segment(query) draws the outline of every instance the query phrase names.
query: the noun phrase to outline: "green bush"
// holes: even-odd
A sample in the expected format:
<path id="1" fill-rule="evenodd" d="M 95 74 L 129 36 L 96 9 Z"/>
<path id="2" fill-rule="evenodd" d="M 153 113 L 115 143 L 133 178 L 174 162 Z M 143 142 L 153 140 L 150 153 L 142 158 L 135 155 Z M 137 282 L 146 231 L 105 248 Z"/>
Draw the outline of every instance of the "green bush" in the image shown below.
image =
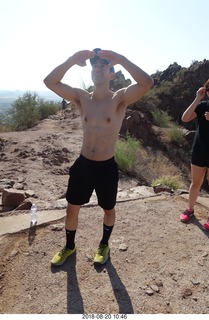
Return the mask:
<path id="1" fill-rule="evenodd" d="M 157 184 L 161 184 L 169 187 L 174 190 L 178 189 L 183 187 L 183 184 L 181 179 L 180 176 L 174 175 L 176 176 L 165 175 L 163 176 L 158 178 L 152 181 L 151 186 L 153 187 L 159 185 Z"/>
<path id="2" fill-rule="evenodd" d="M 132 169 L 137 159 L 137 149 L 140 145 L 140 141 L 132 137 L 128 134 L 125 141 L 121 140 L 117 140 L 115 150 L 115 159 L 117 163 L 120 170 L 124 172 L 128 171 L 128 170 Z"/>
<path id="3" fill-rule="evenodd" d="M 168 133 L 168 137 L 169 141 L 174 143 L 178 145 L 179 146 L 183 143 L 184 139 L 184 137 L 183 133 L 177 125 L 173 125 L 173 127 L 169 129 Z"/>
<path id="4" fill-rule="evenodd" d="M 53 101 L 43 101 L 39 106 L 39 116 L 41 120 L 46 118 L 51 115 L 56 114 L 60 109 L 60 104 Z"/>
<path id="5" fill-rule="evenodd" d="M 41 120 L 51 115 L 56 113 L 60 108 L 60 104 L 52 101 L 46 101 L 39 97 L 37 93 L 28 91 L 21 97 L 20 97 L 13 103 L 11 108 L 5 116 L 4 114 L 4 119 L 0 120 L 0 131 L 14 131 L 25 130 L 34 126 Z"/>
<path id="6" fill-rule="evenodd" d="M 169 127 L 169 122 L 171 121 L 171 117 L 167 112 L 167 111 L 160 110 L 156 108 L 153 111 L 152 109 L 152 113 L 154 121 L 154 122 L 157 126 L 165 128 Z"/>
<path id="7" fill-rule="evenodd" d="M 0 132 L 8 132 L 15 131 L 15 127 L 11 124 L 5 123 L 4 122 L 2 123 L 0 119 Z"/>
<path id="8" fill-rule="evenodd" d="M 10 111 L 9 112 L 10 116 L 10 120 L 15 126 L 16 130 L 24 130 L 33 126 L 38 123 L 37 122 L 38 118 L 39 120 L 39 112 L 37 107 L 38 99 L 38 95 L 35 93 L 26 92 L 23 96 L 18 98 L 12 105 L 12 107 Z"/>
<path id="9" fill-rule="evenodd" d="M 160 91 L 163 92 L 164 95 L 170 96 L 172 92 L 172 88 L 173 84 L 171 81 L 163 81 L 162 80 L 161 85 Z"/>

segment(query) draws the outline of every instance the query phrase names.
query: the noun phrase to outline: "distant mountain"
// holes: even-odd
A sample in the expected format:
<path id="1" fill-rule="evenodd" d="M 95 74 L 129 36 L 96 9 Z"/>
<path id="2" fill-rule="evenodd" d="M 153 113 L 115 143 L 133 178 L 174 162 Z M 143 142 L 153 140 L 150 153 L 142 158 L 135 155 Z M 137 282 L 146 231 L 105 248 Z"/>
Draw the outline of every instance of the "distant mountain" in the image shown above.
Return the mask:
<path id="1" fill-rule="evenodd" d="M 1 90 L 0 88 L 0 98 L 1 100 L 6 99 L 16 99 L 23 95 L 28 90 L 23 91 L 19 90 Z M 61 98 L 57 95 L 50 91 L 39 91 L 35 90 L 33 91 L 38 93 L 40 97 L 47 98 L 47 99 L 49 98 L 55 100 L 60 100 Z"/>

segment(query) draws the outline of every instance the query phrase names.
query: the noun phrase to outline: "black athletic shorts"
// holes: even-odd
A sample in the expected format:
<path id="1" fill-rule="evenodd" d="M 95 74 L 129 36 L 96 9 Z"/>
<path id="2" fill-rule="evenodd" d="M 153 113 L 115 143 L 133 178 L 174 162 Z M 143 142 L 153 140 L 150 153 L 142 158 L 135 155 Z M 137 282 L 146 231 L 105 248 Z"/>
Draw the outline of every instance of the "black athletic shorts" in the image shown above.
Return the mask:
<path id="1" fill-rule="evenodd" d="M 209 168 L 209 155 L 200 155 L 192 154 L 191 159 L 191 163 L 194 165 L 201 167 L 205 167 Z"/>
<path id="2" fill-rule="evenodd" d="M 98 205 L 104 209 L 109 210 L 113 209 L 116 203 L 117 192 L 119 175 L 118 170 L 118 166 L 114 158 L 109 159 L 104 161 L 96 161 L 90 160 L 86 158 L 82 155 L 79 156 L 71 167 L 69 173 L 70 177 L 69 178 L 67 191 L 66 195 L 66 199 L 69 203 L 77 205 L 82 205 L 89 202 L 91 195 L 95 189 L 98 201 Z"/>

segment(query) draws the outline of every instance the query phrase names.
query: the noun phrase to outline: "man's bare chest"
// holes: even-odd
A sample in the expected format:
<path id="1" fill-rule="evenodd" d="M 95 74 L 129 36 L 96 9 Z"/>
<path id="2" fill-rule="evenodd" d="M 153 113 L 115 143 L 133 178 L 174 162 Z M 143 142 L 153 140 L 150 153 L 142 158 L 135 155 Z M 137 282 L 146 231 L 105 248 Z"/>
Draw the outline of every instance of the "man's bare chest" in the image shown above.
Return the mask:
<path id="1" fill-rule="evenodd" d="M 83 122 L 93 125 L 109 125 L 114 122 L 117 118 L 117 111 L 115 106 L 111 104 L 108 104 L 104 103 L 99 105 L 93 104 L 88 106 L 88 105 L 83 109 L 83 113 L 82 118 L 83 118 Z"/>

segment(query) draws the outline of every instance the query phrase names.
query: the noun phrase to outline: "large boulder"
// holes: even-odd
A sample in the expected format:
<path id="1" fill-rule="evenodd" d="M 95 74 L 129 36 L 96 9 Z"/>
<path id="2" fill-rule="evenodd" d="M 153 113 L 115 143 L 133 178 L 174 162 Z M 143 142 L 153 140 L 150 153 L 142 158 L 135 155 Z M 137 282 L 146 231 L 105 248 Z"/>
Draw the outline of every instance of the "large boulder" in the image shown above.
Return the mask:
<path id="1" fill-rule="evenodd" d="M 153 135 L 152 124 L 146 116 L 146 115 L 140 112 L 141 111 L 127 109 L 126 114 L 123 121 L 120 132 L 120 135 L 124 136 L 128 133 L 133 137 L 137 139 L 141 140 L 146 144 L 148 139 L 150 139 L 150 135 Z"/>
<path id="2" fill-rule="evenodd" d="M 26 198 L 25 191 L 15 189 L 11 188 L 9 189 L 4 189 L 2 193 L 2 205 L 6 207 L 8 207 L 7 206 L 15 208 L 19 206 L 22 202 L 23 203 Z"/>

